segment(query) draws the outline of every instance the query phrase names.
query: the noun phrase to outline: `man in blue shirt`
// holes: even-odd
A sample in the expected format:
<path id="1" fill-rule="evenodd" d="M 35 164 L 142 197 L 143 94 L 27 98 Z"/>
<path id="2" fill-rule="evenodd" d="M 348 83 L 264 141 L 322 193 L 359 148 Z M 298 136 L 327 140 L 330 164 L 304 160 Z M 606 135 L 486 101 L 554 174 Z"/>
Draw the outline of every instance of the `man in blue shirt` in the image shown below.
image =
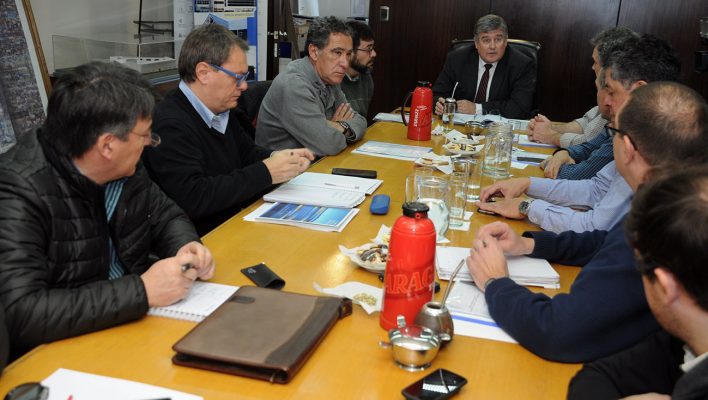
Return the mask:
<path id="1" fill-rule="evenodd" d="M 480 228 L 466 263 L 477 286 L 484 292 L 490 313 L 498 325 L 525 347 L 542 357 L 563 362 L 577 362 L 594 360 L 633 345 L 659 328 L 647 305 L 640 276 L 634 267 L 634 252 L 627 244 L 622 223 L 618 223 L 608 231 L 550 233 L 546 232 L 526 232 L 520 237 L 507 224 L 496 222 Z M 671 154 L 670 159 L 679 160 L 688 165 L 703 161 L 708 150 L 708 108 L 703 98 L 690 88 L 671 82 L 656 82 L 637 88 L 618 112 L 610 130 L 617 169 L 634 192 L 643 181 L 651 179 L 652 170 Z M 528 255 L 564 264 L 584 266 L 567 294 L 559 294 L 552 298 L 540 293 L 533 293 L 509 279 L 505 255 Z"/>
<path id="2" fill-rule="evenodd" d="M 607 91 L 605 102 L 610 107 L 611 115 L 614 115 L 624 102 L 631 91 L 650 82 L 659 81 L 677 81 L 680 71 L 680 64 L 673 50 L 666 42 L 652 35 L 643 35 L 638 39 L 629 39 L 620 44 L 618 48 L 611 50 L 608 58 L 602 61 L 601 82 Z M 589 179 L 613 159 L 611 137 L 604 132 L 590 141 L 556 151 L 554 155 L 540 164 L 545 176 L 549 178 L 572 179 Z"/>

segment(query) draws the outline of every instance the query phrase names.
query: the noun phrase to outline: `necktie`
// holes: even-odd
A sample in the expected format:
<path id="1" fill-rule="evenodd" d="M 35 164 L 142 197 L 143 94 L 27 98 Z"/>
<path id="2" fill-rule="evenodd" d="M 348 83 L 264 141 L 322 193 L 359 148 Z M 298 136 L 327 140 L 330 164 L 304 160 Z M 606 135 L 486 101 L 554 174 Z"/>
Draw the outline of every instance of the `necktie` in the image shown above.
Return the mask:
<path id="1" fill-rule="evenodd" d="M 484 64 L 485 70 L 483 74 L 479 84 L 477 93 L 475 97 L 475 103 L 480 104 L 486 102 L 487 94 L 487 88 L 489 80 L 489 71 L 493 64 Z"/>

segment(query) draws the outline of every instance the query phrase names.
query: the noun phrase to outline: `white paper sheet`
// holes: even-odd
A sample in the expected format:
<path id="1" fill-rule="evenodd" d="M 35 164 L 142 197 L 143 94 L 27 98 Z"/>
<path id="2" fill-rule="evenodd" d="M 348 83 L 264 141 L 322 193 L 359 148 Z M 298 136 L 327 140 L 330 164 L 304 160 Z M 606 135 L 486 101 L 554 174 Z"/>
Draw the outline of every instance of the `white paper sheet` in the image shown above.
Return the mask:
<path id="1" fill-rule="evenodd" d="M 95 399 L 110 400 L 143 399 L 197 400 L 201 400 L 202 397 L 186 393 L 160 387 L 127 380 L 92 374 L 60 368 L 41 382 L 49 388 L 49 400 L 65 400 L 69 398 L 73 400 L 91 400 Z"/>
<path id="2" fill-rule="evenodd" d="M 308 229 L 329 232 L 341 232 L 358 213 L 360 210 L 356 208 L 352 208 L 347 216 L 338 227 L 334 227 L 323 225 L 319 225 L 300 223 L 293 221 L 280 221 L 271 219 L 267 220 L 259 219 L 257 218 L 270 209 L 275 203 L 265 202 L 252 212 L 243 217 L 244 221 L 255 222 L 262 222 L 294 226 L 300 227 Z"/>
<path id="3" fill-rule="evenodd" d="M 560 287 L 558 274 L 546 260 L 533 258 L 524 256 L 508 256 L 507 261 L 509 273 L 512 280 L 521 285 L 540 286 L 545 288 L 556 289 Z M 440 279 L 447 280 L 461 259 L 466 258 L 469 254 L 470 248 L 438 246 L 436 250 L 437 269 Z M 462 268 L 458 274 L 457 279 L 467 281 L 473 281 L 468 269 Z"/>
<path id="4" fill-rule="evenodd" d="M 552 148 L 556 148 L 558 147 L 552 144 L 547 144 L 531 141 L 528 136 L 529 135 L 523 134 L 519 134 L 517 135 L 518 139 L 518 145 L 525 146 L 539 147 Z"/>
<path id="5" fill-rule="evenodd" d="M 353 151 L 352 154 L 361 154 L 380 157 L 397 159 L 401 160 L 414 161 L 424 154 L 432 151 L 432 148 L 428 147 L 404 145 L 399 144 L 375 141 L 368 141 Z"/>

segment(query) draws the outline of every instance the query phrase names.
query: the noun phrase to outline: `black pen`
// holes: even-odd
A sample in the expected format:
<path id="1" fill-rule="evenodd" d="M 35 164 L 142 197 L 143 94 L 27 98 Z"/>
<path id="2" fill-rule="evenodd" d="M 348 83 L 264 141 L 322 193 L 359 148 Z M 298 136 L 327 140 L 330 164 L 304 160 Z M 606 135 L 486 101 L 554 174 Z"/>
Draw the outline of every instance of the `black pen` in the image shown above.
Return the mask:
<path id="1" fill-rule="evenodd" d="M 181 269 L 182 273 L 184 273 L 188 271 L 190 269 L 194 268 L 192 264 L 186 263 L 188 264 L 185 264 L 181 265 Z M 154 399 L 157 400 L 163 400 L 161 399 Z"/>

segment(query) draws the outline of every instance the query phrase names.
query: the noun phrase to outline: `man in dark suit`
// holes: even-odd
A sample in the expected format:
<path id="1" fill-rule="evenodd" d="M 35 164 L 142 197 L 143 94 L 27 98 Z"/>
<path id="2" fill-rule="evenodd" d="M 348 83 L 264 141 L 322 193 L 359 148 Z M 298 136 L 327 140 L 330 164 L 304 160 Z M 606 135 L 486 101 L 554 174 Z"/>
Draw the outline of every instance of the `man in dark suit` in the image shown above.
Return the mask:
<path id="1" fill-rule="evenodd" d="M 474 47 L 470 46 L 451 51 L 448 55 L 446 62 L 432 89 L 434 94 L 438 99 L 435 109 L 436 114 L 441 114 L 444 98 L 451 97 L 454 87 L 458 84 L 453 97 L 457 100 L 457 112 L 467 114 L 486 114 L 497 110 L 503 117 L 524 119 L 530 118 L 536 84 L 536 64 L 530 57 L 511 47 L 507 47 L 508 31 L 506 23 L 501 17 L 490 14 L 480 18 L 475 25 Z"/>

